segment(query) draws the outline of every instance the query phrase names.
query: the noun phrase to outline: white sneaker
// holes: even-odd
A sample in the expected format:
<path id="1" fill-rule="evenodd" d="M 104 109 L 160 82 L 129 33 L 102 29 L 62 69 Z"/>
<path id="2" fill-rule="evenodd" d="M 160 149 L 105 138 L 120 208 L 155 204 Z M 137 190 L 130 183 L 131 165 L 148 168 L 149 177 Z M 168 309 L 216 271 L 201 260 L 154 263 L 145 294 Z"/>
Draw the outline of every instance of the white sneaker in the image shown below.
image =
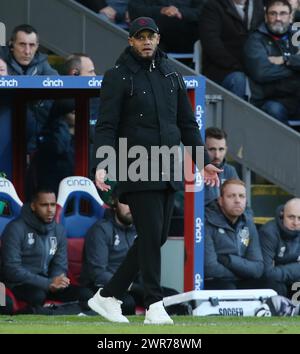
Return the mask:
<path id="1" fill-rule="evenodd" d="M 174 324 L 173 320 L 170 317 L 167 313 L 163 305 L 163 301 L 159 301 L 150 305 L 148 310 L 146 310 L 145 321 L 144 319 L 144 324 Z"/>
<path id="2" fill-rule="evenodd" d="M 88 306 L 93 310 L 106 319 L 112 322 L 127 323 L 129 323 L 129 321 L 126 317 L 122 315 L 122 312 L 121 307 L 122 301 L 119 300 L 113 297 L 104 297 L 100 295 L 100 291 L 103 289 L 99 289 L 93 297 L 88 300 Z"/>

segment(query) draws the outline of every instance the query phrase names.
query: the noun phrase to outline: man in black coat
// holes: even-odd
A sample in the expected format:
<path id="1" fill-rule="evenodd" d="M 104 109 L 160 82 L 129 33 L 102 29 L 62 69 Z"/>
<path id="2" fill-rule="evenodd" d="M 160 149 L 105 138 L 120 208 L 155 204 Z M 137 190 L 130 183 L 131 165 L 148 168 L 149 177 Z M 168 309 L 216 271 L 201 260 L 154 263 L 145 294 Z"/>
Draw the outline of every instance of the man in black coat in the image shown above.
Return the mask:
<path id="1" fill-rule="evenodd" d="M 196 162 L 196 148 L 203 145 L 182 77 L 176 70 L 165 54 L 158 49 L 159 39 L 159 30 L 153 19 L 145 17 L 134 20 L 129 31 L 129 46 L 121 55 L 115 67 L 105 73 L 101 93 L 101 116 L 96 125 L 95 138 L 95 145 L 97 160 L 96 184 L 100 190 L 107 191 L 111 187 L 105 183 L 106 170 L 105 166 L 111 169 L 116 163 L 115 156 L 108 160 L 103 157 L 112 150 L 119 148 L 117 162 L 120 167 L 118 179 L 119 201 L 129 204 L 138 236 L 124 261 L 110 281 L 89 302 L 90 307 L 108 320 L 118 322 L 129 322 L 122 314 L 118 300 L 130 285 L 140 270 L 145 288 L 146 324 L 169 324 L 173 322 L 164 309 L 162 301 L 163 296 L 160 284 L 161 264 L 160 247 L 166 242 L 174 200 L 174 192 L 180 188 L 182 180 L 176 180 L 176 171 L 180 170 L 177 163 L 173 164 L 176 152 L 168 163 L 164 163 L 165 154 L 157 158 L 153 157 L 152 152 L 156 148 L 172 149 L 179 151 L 180 141 L 192 148 L 192 159 Z M 205 154 L 204 182 L 214 185 L 219 183 L 217 173 L 222 171 L 209 163 L 209 155 Z M 151 168 L 151 178 L 145 172 Z M 128 166 L 124 174 L 124 164 Z M 131 160 L 126 160 L 129 153 Z M 140 154 L 140 159 L 133 159 Z M 198 159 L 198 167 L 201 167 Z"/>
<path id="2" fill-rule="evenodd" d="M 203 52 L 203 72 L 205 76 L 221 85 L 238 96 L 244 99 L 246 92 L 246 79 L 243 55 L 243 48 L 249 33 L 256 29 L 263 20 L 264 16 L 264 10 L 262 0 L 209 0 L 203 8 L 199 25 L 199 31 Z"/>

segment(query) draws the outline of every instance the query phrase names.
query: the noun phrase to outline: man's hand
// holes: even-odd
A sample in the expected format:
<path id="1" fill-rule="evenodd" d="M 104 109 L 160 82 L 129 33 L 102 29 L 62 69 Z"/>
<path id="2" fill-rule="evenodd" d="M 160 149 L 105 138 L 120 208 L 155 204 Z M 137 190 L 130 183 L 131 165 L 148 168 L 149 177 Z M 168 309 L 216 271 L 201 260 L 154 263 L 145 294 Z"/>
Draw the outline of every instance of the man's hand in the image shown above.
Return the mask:
<path id="1" fill-rule="evenodd" d="M 271 63 L 277 65 L 285 64 L 284 63 L 283 56 L 269 56 L 268 58 Z"/>
<path id="2" fill-rule="evenodd" d="M 230 260 L 229 255 L 225 255 L 223 254 L 221 255 L 217 255 L 217 259 L 219 263 L 220 263 L 226 267 L 228 267 L 230 263 Z"/>
<path id="3" fill-rule="evenodd" d="M 216 186 L 219 187 L 220 185 L 220 181 L 218 175 L 218 173 L 220 173 L 223 171 L 212 164 L 209 164 L 204 167 L 204 173 L 202 171 L 202 174 L 204 174 L 204 182 L 207 185 L 212 187 Z"/>
<path id="4" fill-rule="evenodd" d="M 116 17 L 117 12 L 112 7 L 108 6 L 103 8 L 98 12 L 101 13 L 102 13 L 106 15 L 110 21 L 114 22 Z"/>
<path id="5" fill-rule="evenodd" d="M 174 6 L 167 6 L 169 7 L 165 7 L 161 8 L 161 14 L 162 14 L 169 17 L 177 17 L 178 19 L 182 19 L 182 15 L 178 8 L 177 8 Z"/>
<path id="6" fill-rule="evenodd" d="M 98 188 L 102 191 L 106 192 L 110 190 L 111 188 L 111 186 L 106 184 L 105 181 L 106 171 L 103 169 L 99 169 L 96 171 L 95 178 L 95 183 Z"/>
<path id="7" fill-rule="evenodd" d="M 60 274 L 62 275 L 57 276 L 52 279 L 52 283 L 50 284 L 49 288 L 51 292 L 55 292 L 60 289 L 64 289 L 70 285 L 70 281 L 69 278 L 66 277 L 65 274 Z"/>

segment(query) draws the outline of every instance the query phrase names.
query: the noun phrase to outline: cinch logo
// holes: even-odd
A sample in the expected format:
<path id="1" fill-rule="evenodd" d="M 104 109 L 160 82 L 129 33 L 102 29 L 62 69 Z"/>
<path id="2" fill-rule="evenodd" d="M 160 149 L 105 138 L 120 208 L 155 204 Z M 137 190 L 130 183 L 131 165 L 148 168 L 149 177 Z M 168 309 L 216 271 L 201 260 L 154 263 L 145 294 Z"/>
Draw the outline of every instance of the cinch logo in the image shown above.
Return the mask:
<path id="1" fill-rule="evenodd" d="M 0 80 L 0 87 L 18 87 L 18 81 L 15 79 L 5 79 L 3 76 Z"/>
<path id="2" fill-rule="evenodd" d="M 204 184 L 202 176 L 199 170 L 198 169 L 195 175 L 195 186 L 196 186 L 198 191 L 201 191 L 203 188 Z"/>
<path id="3" fill-rule="evenodd" d="M 9 182 L 6 180 L 0 179 L 0 186 L 1 188 L 8 187 L 10 186 Z"/>
<path id="4" fill-rule="evenodd" d="M 93 77 L 94 78 L 88 81 L 88 86 L 91 87 L 101 87 L 102 83 L 102 80 L 97 80 L 97 79 Z"/>
<path id="5" fill-rule="evenodd" d="M 67 179 L 67 185 L 72 186 L 87 186 L 91 185 L 91 181 L 90 181 L 86 179 L 75 179 L 71 178 L 73 179 Z"/>
<path id="6" fill-rule="evenodd" d="M 194 79 L 190 80 L 184 79 L 185 85 L 186 83 L 187 88 L 193 88 L 198 87 L 198 81 Z"/>
<path id="7" fill-rule="evenodd" d="M 202 125 L 203 125 L 202 119 L 204 112 L 204 111 L 201 105 L 197 105 L 196 108 L 196 121 L 199 127 L 199 131 L 200 130 L 202 129 Z"/>
<path id="8" fill-rule="evenodd" d="M 200 217 L 197 217 L 195 221 L 195 241 L 196 243 L 200 243 L 202 239 L 202 229 L 203 225 L 202 221 Z"/>
<path id="9" fill-rule="evenodd" d="M 6 28 L 4 23 L 0 22 L 0 46 L 5 46 L 6 42 Z"/>
<path id="10" fill-rule="evenodd" d="M 63 87 L 64 85 L 63 81 L 60 79 L 56 79 L 54 80 L 49 78 L 49 77 L 41 83 L 44 85 L 42 86 L 47 87 Z"/>
<path id="11" fill-rule="evenodd" d="M 195 284 L 194 288 L 195 286 L 195 290 L 201 290 L 201 285 L 203 280 L 202 279 L 200 274 L 198 273 L 196 273 L 195 276 Z"/>

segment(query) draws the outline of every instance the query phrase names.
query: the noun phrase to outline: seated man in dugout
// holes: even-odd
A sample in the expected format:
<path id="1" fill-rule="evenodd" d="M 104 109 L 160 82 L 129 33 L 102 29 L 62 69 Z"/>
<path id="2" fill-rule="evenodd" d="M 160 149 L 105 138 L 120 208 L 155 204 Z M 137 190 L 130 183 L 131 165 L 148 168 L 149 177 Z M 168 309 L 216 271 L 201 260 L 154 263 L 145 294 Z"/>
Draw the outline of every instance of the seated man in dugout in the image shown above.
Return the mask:
<path id="1" fill-rule="evenodd" d="M 17 300 L 25 301 L 34 312 L 36 308 L 42 306 L 46 299 L 65 302 L 78 300 L 82 303 L 83 309 L 85 309 L 87 300 L 91 297 L 92 293 L 87 289 L 71 285 L 67 273 L 68 268 L 67 253 L 67 240 L 65 235 L 65 231 L 62 225 L 56 223 L 54 219 L 56 210 L 56 196 L 51 190 L 40 188 L 34 195 L 31 202 L 23 205 L 20 217 L 10 222 L 3 231 L 1 246 L 1 253 L 2 267 L 5 285 L 10 288 Z"/>
<path id="2" fill-rule="evenodd" d="M 300 255 L 300 198 L 293 198 L 284 205 L 279 206 L 276 212 L 275 219 L 270 221 L 261 227 L 259 231 L 264 263 L 264 277 L 268 287 L 273 289 L 280 295 L 291 298 L 298 290 L 300 286 Z"/>
<path id="3" fill-rule="evenodd" d="M 204 287 L 207 290 L 220 289 L 244 289 L 265 288 L 260 279 L 263 273 L 263 259 L 257 231 L 253 219 L 251 211 L 246 208 L 246 189 L 243 181 L 236 179 L 230 179 L 225 181 L 221 187 L 220 196 L 217 200 L 209 204 L 205 210 L 205 266 L 204 272 L 205 276 Z"/>

